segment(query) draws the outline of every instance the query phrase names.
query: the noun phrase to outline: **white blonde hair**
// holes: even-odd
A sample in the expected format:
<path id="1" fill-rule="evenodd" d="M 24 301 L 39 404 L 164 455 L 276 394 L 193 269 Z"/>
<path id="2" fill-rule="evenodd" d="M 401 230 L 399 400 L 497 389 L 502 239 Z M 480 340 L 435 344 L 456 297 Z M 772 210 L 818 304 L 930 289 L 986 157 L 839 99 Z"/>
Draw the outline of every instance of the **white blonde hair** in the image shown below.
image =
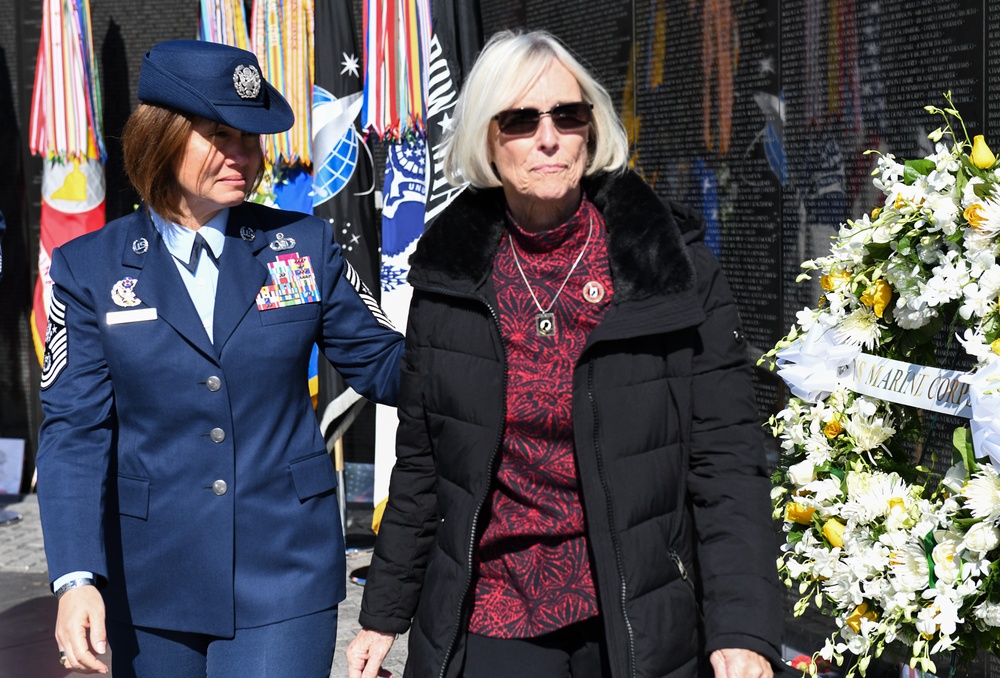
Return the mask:
<path id="1" fill-rule="evenodd" d="M 628 161 L 628 137 L 606 90 L 556 37 L 545 31 L 521 33 L 502 31 L 491 37 L 482 50 L 465 82 L 455 107 L 453 121 L 444 159 L 444 174 L 450 183 L 457 185 L 467 182 L 478 188 L 499 187 L 501 183 L 490 161 L 489 130 L 493 116 L 506 109 L 525 95 L 553 61 L 557 61 L 569 71 L 579 85 L 583 100 L 593 105 L 586 175 L 623 169 Z"/>

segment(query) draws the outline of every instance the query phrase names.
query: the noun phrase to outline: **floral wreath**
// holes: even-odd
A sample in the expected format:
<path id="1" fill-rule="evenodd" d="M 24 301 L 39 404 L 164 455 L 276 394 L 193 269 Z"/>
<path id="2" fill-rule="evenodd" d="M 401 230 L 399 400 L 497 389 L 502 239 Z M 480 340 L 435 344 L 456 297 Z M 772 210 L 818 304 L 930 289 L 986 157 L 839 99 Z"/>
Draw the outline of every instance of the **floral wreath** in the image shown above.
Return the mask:
<path id="1" fill-rule="evenodd" d="M 928 135 L 936 150 L 921 160 L 898 161 L 891 154 L 879 155 L 873 183 L 885 196 L 884 206 L 841 226 L 829 255 L 801 264 L 805 270 L 819 272 L 823 296 L 818 307 L 801 310 L 789 334 L 762 358 L 783 377 L 794 395 L 768 423 L 782 448 L 782 460 L 773 478 L 774 517 L 783 521 L 785 540 L 778 563 L 781 578 L 802 597 L 793 607 L 796 617 L 812 605 L 835 620 L 838 628 L 804 670 L 816 676 L 818 661 L 843 663 L 845 651 L 858 656 L 846 675 L 864 671 L 889 646 L 901 647 L 911 668 L 937 673 L 932 656 L 950 652 L 952 665 L 1000 646 L 1000 426 L 1000 405 L 993 382 L 1000 380 L 1000 167 L 981 134 L 972 143 L 948 92 L 946 109 L 927 105 L 927 112 L 944 117 L 944 125 Z M 918 393 L 932 381 L 957 413 L 971 420 L 953 431 L 954 461 L 946 473 L 921 464 L 922 441 L 939 419 L 910 400 L 881 397 L 882 392 Z M 973 370 L 928 376 L 935 361 L 935 336 L 959 341 Z M 883 378 L 873 364 L 890 365 Z"/>

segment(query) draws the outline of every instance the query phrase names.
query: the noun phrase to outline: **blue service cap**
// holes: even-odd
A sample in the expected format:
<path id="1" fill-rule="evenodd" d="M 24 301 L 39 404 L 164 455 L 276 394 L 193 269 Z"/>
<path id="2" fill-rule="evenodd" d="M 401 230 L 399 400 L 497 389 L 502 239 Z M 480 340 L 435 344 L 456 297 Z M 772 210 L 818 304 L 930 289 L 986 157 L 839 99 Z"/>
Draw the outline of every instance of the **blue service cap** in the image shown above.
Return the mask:
<path id="1" fill-rule="evenodd" d="M 294 124 L 294 114 L 284 97 L 263 79 L 257 57 L 251 52 L 227 45 L 197 40 L 173 40 L 157 44 L 144 56 L 139 78 L 138 99 L 145 103 L 166 107 L 224 124 L 248 133 L 271 134 L 288 130 Z"/>

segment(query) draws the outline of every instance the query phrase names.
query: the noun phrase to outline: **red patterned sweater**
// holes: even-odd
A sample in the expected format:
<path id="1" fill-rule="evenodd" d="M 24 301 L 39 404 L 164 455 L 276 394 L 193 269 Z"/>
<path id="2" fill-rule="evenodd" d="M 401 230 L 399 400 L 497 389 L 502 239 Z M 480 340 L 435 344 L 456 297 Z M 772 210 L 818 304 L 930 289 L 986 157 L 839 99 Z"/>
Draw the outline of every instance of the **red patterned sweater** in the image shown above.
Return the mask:
<path id="1" fill-rule="evenodd" d="M 600 322 L 612 296 L 605 226 L 599 211 L 585 197 L 578 211 L 565 225 L 534 235 L 507 221 L 521 266 L 542 308 L 547 309 L 586 244 L 582 257 L 553 306 L 555 334 L 541 337 L 536 330 L 537 308 L 516 264 L 509 237 L 503 238 L 494 260 L 493 283 L 497 292 L 501 332 L 507 355 L 507 410 L 502 448 L 487 521 L 476 552 L 474 594 L 469 630 L 476 634 L 504 638 L 536 637 L 598 615 L 597 599 L 590 563 L 574 452 L 571 393 L 573 369 L 590 333 Z"/>

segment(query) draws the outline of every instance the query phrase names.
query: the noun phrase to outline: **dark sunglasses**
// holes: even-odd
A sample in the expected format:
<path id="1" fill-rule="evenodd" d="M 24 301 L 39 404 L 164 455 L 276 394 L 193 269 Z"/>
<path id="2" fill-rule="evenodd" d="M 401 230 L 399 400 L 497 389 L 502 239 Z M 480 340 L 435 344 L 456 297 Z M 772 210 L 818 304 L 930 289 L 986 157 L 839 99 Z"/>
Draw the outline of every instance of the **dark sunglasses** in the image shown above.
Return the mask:
<path id="1" fill-rule="evenodd" d="M 492 117 L 497 121 L 500 132 L 506 135 L 515 136 L 533 135 L 540 123 L 542 116 L 549 115 L 557 130 L 564 133 L 577 131 L 589 125 L 592 120 L 591 111 L 594 105 L 584 102 L 558 104 L 548 111 L 540 111 L 535 108 L 522 108 L 504 110 Z"/>

